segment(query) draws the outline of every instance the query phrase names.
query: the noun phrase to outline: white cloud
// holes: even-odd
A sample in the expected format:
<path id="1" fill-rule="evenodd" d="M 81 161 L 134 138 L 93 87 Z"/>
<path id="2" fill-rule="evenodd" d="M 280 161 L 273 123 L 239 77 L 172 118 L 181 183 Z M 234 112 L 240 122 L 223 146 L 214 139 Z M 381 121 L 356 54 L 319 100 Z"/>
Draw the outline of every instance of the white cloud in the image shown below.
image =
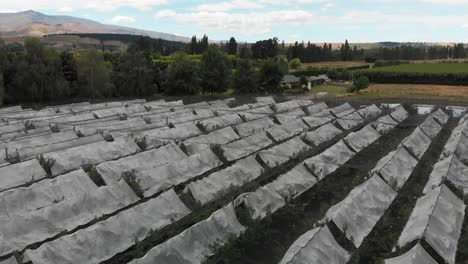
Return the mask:
<path id="1" fill-rule="evenodd" d="M 127 16 L 116 15 L 118 16 L 115 16 L 111 19 L 110 20 L 111 23 L 122 24 L 134 23 L 137 20 L 133 17 Z"/>
<path id="2" fill-rule="evenodd" d="M 336 4 L 334 3 L 330 3 L 332 2 L 328 3 L 323 6 L 322 5 L 321 11 L 327 11 L 332 8 L 336 7 Z"/>
<path id="3" fill-rule="evenodd" d="M 17 1 L 6 1 L 2 2 L 2 8 L 6 10 L 52 10 L 63 11 L 64 8 L 69 10 L 88 9 L 93 9 L 99 11 L 112 11 L 121 8 L 128 8 L 128 7 L 146 11 L 150 11 L 154 7 L 164 5 L 169 3 L 168 0 L 97 0 L 83 0 L 79 1 L 73 0 L 21 0 Z"/>
<path id="4" fill-rule="evenodd" d="M 421 3 L 432 4 L 436 4 L 453 5 L 468 5 L 468 1 L 466 0 L 420 0 Z"/>
<path id="5" fill-rule="evenodd" d="M 58 9 L 58 11 L 63 12 L 72 12 L 73 10 L 73 8 L 66 6 L 64 7 L 62 7 Z"/>
<path id="6" fill-rule="evenodd" d="M 310 12 L 299 10 L 291 10 L 277 11 L 261 12 L 239 13 L 215 12 L 178 13 L 172 10 L 163 10 L 156 13 L 156 18 L 171 19 L 181 23 L 196 23 L 205 29 L 222 32 L 234 32 L 246 36 L 251 36 L 271 32 L 273 27 L 277 25 L 287 25 L 294 26 L 306 24 L 314 20 L 314 15 Z"/>
<path id="7" fill-rule="evenodd" d="M 257 2 L 249 0 L 230 0 L 232 1 L 227 1 L 215 3 L 205 4 L 199 5 L 195 7 L 195 10 L 201 12 L 214 12 L 223 11 L 252 9 L 256 9 L 264 7 L 263 5 Z"/>

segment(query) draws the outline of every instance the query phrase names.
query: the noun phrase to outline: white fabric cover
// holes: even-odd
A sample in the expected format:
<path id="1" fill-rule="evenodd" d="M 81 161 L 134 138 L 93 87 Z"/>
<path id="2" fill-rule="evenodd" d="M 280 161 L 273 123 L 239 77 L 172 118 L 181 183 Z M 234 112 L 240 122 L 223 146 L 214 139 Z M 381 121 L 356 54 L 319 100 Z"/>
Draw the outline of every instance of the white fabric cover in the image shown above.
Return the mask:
<path id="1" fill-rule="evenodd" d="M 273 143 L 264 132 L 262 132 L 253 135 L 228 144 L 222 147 L 223 151 L 224 151 L 224 155 L 228 161 L 231 161 L 242 158 L 262 149 L 267 147 L 273 144 Z"/>
<path id="2" fill-rule="evenodd" d="M 93 143 L 101 141 L 104 142 L 104 140 L 101 134 L 95 134 L 90 136 L 78 138 L 67 141 L 59 142 L 36 147 L 23 149 L 19 151 L 20 159 L 23 160 L 38 156 L 41 154 L 58 151 L 79 146 Z"/>
<path id="3" fill-rule="evenodd" d="M 305 164 L 312 173 L 320 180 L 332 173 L 349 160 L 354 157 L 355 153 L 347 147 L 343 140 L 341 140 L 320 154 L 304 161 Z"/>
<path id="4" fill-rule="evenodd" d="M 240 160 L 229 167 L 213 173 L 208 176 L 189 184 L 188 187 L 196 201 L 203 205 L 214 200 L 219 197 L 227 193 L 234 188 L 238 188 L 260 176 L 263 172 L 263 168 L 255 159 L 253 155 Z"/>
<path id="5" fill-rule="evenodd" d="M 381 159 L 379 160 L 377 164 L 373 170 L 371 170 L 370 175 L 373 175 L 377 173 L 381 175 L 389 185 L 395 184 L 394 188 L 399 189 L 404 185 L 409 177 L 412 173 L 418 162 L 418 160 L 412 156 L 403 148 L 399 147 L 398 149 L 391 152 Z"/>
<path id="6" fill-rule="evenodd" d="M 359 114 L 357 111 L 356 111 L 349 114 L 338 118 L 336 121 L 344 130 L 348 130 L 353 128 L 361 124 L 365 121 Z"/>
<path id="7" fill-rule="evenodd" d="M 447 142 L 444 148 L 442 157 L 441 158 L 450 156 L 451 155 L 455 155 L 462 161 L 468 165 L 468 137 L 462 132 L 460 128 L 456 128 Z"/>
<path id="8" fill-rule="evenodd" d="M 307 107 L 307 112 L 308 110 L 309 115 L 314 115 L 312 114 L 318 113 L 326 109 L 328 109 L 328 107 L 325 103 L 321 102 L 320 103 L 314 104 Z"/>
<path id="9" fill-rule="evenodd" d="M 85 193 L 29 213 L 25 215 L 12 216 L 9 221 L 1 223 L 0 228 L 0 235 L 2 238 L 2 245 L 0 248 L 0 255 L 8 254 L 15 250 L 22 250 L 27 246 L 55 236 L 63 232 L 72 230 L 79 226 L 86 224 L 95 219 L 107 214 L 110 214 L 137 201 L 138 198 L 124 181 L 110 186 L 103 186 L 93 192 Z"/>
<path id="10" fill-rule="evenodd" d="M 23 123 L 13 123 L 15 124 L 4 125 L 0 126 L 0 135 L 17 131 L 24 130 L 25 130 L 25 127 Z"/>
<path id="11" fill-rule="evenodd" d="M 368 119 L 373 118 L 379 116 L 382 112 L 382 110 L 374 104 L 369 106 L 368 106 L 359 110 L 358 111 L 358 112 L 363 118 Z"/>
<path id="12" fill-rule="evenodd" d="M 385 264 L 438 264 L 426 251 L 421 245 L 419 242 L 418 244 L 414 246 L 414 247 L 404 254 L 398 257 L 393 258 L 385 260 Z"/>
<path id="13" fill-rule="evenodd" d="M 297 135 L 309 129 L 309 127 L 300 119 L 298 119 L 281 125 L 275 126 L 267 130 L 267 132 L 276 142 L 281 141 L 293 136 Z"/>
<path id="14" fill-rule="evenodd" d="M 180 234 L 153 248 L 142 258 L 131 261 L 130 264 L 197 264 L 202 263 L 205 258 L 214 254 L 213 245 L 217 244 L 221 246 L 231 237 L 237 237 L 246 229 L 238 222 L 232 203 L 215 212 L 208 218 L 190 227 Z"/>
<path id="15" fill-rule="evenodd" d="M 268 184 L 271 188 L 283 197 L 295 198 L 306 191 L 312 187 L 317 183 L 317 179 L 311 174 L 305 166 L 304 163 L 301 163 L 285 174 L 279 176 L 276 180 Z"/>
<path id="16" fill-rule="evenodd" d="M 285 199 L 282 195 L 271 189 L 272 186 L 267 184 L 259 188 L 254 192 L 244 193 L 237 197 L 234 203 L 237 207 L 242 204 L 251 210 L 253 219 L 262 219 L 267 216 L 268 213 L 273 213 L 284 206 L 286 204 Z"/>
<path id="17" fill-rule="evenodd" d="M 173 186 L 187 181 L 221 165 L 222 163 L 214 153 L 209 149 L 196 154 L 182 160 L 175 160 L 171 163 L 160 167 L 136 171 L 136 175 L 140 182 L 140 186 L 144 192 L 144 196 L 147 197 L 151 196 L 165 189 L 167 189 Z"/>
<path id="18" fill-rule="evenodd" d="M 121 212 L 103 221 L 52 241 L 45 243 L 36 250 L 28 250 L 24 253 L 35 264 L 73 264 L 82 263 L 97 264 L 111 257 L 120 252 L 124 251 L 133 245 L 136 240 L 141 241 L 152 232 L 156 232 L 189 214 L 190 210 L 182 203 L 174 191 L 172 189 L 157 197 L 131 208 Z"/>
<path id="19" fill-rule="evenodd" d="M 60 201 L 66 200 L 81 194 L 94 192 L 98 188 L 86 173 L 81 169 L 79 169 L 57 178 L 44 180 L 27 187 L 16 188 L 0 193 L 0 223 L 16 215 L 21 215 L 55 204 Z"/>
<path id="20" fill-rule="evenodd" d="M 140 137 L 145 138 L 148 145 L 151 146 L 157 146 L 161 145 L 161 142 L 178 141 L 182 141 L 187 139 L 193 137 L 203 134 L 200 130 L 194 123 L 188 122 L 189 123 L 176 124 L 174 128 L 164 127 L 151 130 L 143 131 L 140 135 Z"/>
<path id="21" fill-rule="evenodd" d="M 311 148 L 300 139 L 300 137 L 295 137 L 285 142 L 268 149 L 260 151 L 257 154 L 259 157 L 268 167 L 273 168 L 280 165 L 285 163 L 290 160 L 311 149 Z"/>
<path id="22" fill-rule="evenodd" d="M 323 226 L 311 230 L 300 236 L 290 247 L 280 262 L 280 264 L 334 264 L 346 264 L 351 255 L 337 243 L 327 226 Z"/>
<path id="23" fill-rule="evenodd" d="M 434 165 L 434 168 L 425 187 L 423 192 L 426 194 L 427 193 L 441 185 L 446 180 L 452 183 L 455 187 L 460 189 L 465 195 L 468 194 L 468 166 L 463 163 L 454 155 L 439 161 Z"/>
<path id="24" fill-rule="evenodd" d="M 418 126 L 413 132 L 413 133 L 404 139 L 401 144 L 403 146 L 407 149 L 406 150 L 415 156 L 419 159 L 421 159 L 426 151 L 432 143 L 431 138 L 429 138 Z"/>
<path id="25" fill-rule="evenodd" d="M 213 145 L 224 145 L 236 140 L 239 140 L 240 138 L 236 132 L 234 131 L 232 127 L 227 127 L 222 129 L 214 131 L 209 134 L 205 134 L 185 140 L 183 143 L 188 154 L 191 155 L 198 153 L 210 148 Z"/>
<path id="26" fill-rule="evenodd" d="M 4 143 L 0 143 L 0 148 L 6 148 L 10 151 L 19 150 L 26 148 L 42 146 L 59 142 L 67 141 L 72 140 L 78 138 L 75 132 L 71 130 L 63 132 L 52 133 L 35 137 L 27 138 L 23 139 Z"/>
<path id="27" fill-rule="evenodd" d="M 270 96 L 266 96 L 264 97 L 256 97 L 255 99 L 257 103 L 270 104 L 274 104 L 276 103 L 274 99 L 272 99 L 274 98 Z"/>
<path id="28" fill-rule="evenodd" d="M 2 191 L 23 185 L 32 182 L 40 180 L 46 177 L 47 175 L 46 173 L 39 163 L 37 159 L 26 161 L 19 163 L 14 164 L 0 168 L 0 191 Z"/>
<path id="29" fill-rule="evenodd" d="M 288 101 L 280 103 L 275 104 L 273 107 L 274 108 L 276 113 L 282 113 L 290 111 L 297 108 L 300 108 L 300 106 L 296 101 L 292 100 L 293 101 Z"/>
<path id="30" fill-rule="evenodd" d="M 236 198 L 235 203 L 237 205 L 243 204 L 254 212 L 252 216 L 255 219 L 260 218 L 264 218 L 268 212 L 273 213 L 275 212 L 286 204 L 286 199 L 295 198 L 309 189 L 317 183 L 317 179 L 309 172 L 303 163 L 301 163 L 287 173 L 280 176 L 275 180 L 257 189 L 255 192 L 245 193 Z"/>
<path id="31" fill-rule="evenodd" d="M 442 128 L 442 126 L 438 124 L 432 116 L 429 116 L 419 127 L 423 130 L 426 135 L 427 135 L 432 139 L 436 137 Z"/>
<path id="32" fill-rule="evenodd" d="M 264 117 L 259 119 L 244 123 L 239 124 L 235 126 L 235 130 L 238 132 L 241 137 L 246 137 L 265 130 L 276 125 L 271 118 L 267 117 Z"/>
<path id="33" fill-rule="evenodd" d="M 457 250 L 457 246 L 460 235 L 464 217 L 465 207 L 464 203 L 444 185 L 442 185 L 420 198 L 419 198 L 413 211 L 405 227 L 398 240 L 398 245 L 401 247 L 417 239 L 423 239 L 446 261 L 451 264 L 455 263 L 455 258 Z"/>
<path id="34" fill-rule="evenodd" d="M 318 146 L 334 138 L 340 134 L 344 132 L 343 131 L 335 127 L 331 122 L 320 127 L 313 131 L 304 133 L 304 138 L 310 142 L 311 142 L 316 146 Z"/>
<path id="35" fill-rule="evenodd" d="M 235 113 L 233 114 L 222 115 L 217 117 L 197 121 L 205 130 L 209 132 L 222 128 L 239 124 L 243 122 L 241 118 L 238 114 Z"/>
<path id="36" fill-rule="evenodd" d="M 345 199 L 330 208 L 326 214 L 326 219 L 332 220 L 348 239 L 350 239 L 358 249 L 362 242 L 371 231 L 393 201 L 397 194 L 393 189 L 378 176 L 374 176 L 352 190 Z"/>
<path id="37" fill-rule="evenodd" d="M 15 257 L 13 256 L 5 260 L 1 261 L 0 260 L 0 264 L 18 264 L 18 263 Z"/>
<path id="38" fill-rule="evenodd" d="M 326 124 L 327 123 L 335 119 L 330 115 L 327 116 L 320 116 L 322 117 L 316 116 L 306 116 L 302 118 L 311 128 L 316 128 Z"/>
<path id="39" fill-rule="evenodd" d="M 363 149 L 367 147 L 378 139 L 379 139 L 381 135 L 369 124 L 360 130 L 356 132 L 353 132 L 349 134 L 344 139 L 344 140 L 355 152 L 359 152 Z"/>
<path id="40" fill-rule="evenodd" d="M 329 109 L 331 113 L 333 113 L 337 118 L 342 117 L 350 114 L 356 111 L 355 110 L 349 103 L 348 103 L 346 103 L 339 106 L 332 108 Z"/>
<path id="41" fill-rule="evenodd" d="M 281 114 L 276 114 L 276 118 L 281 124 L 285 124 L 295 120 L 301 119 L 299 118 L 306 116 L 305 112 L 299 108 L 292 111 L 283 113 Z"/>
<path id="42" fill-rule="evenodd" d="M 372 126 L 381 134 L 385 134 L 387 133 L 398 125 L 398 121 L 397 123 L 394 119 L 392 119 L 390 115 L 386 115 L 382 117 L 381 117 L 372 123 Z"/>
<path id="43" fill-rule="evenodd" d="M 117 159 L 126 156 L 137 153 L 140 149 L 132 139 L 124 137 L 120 137 L 111 142 L 103 141 L 59 151 L 45 154 L 43 155 L 46 160 L 54 160 L 51 170 L 53 177 L 79 168 L 84 165 L 91 164 L 97 164 L 105 161 Z"/>
<path id="44" fill-rule="evenodd" d="M 390 114 L 393 119 L 399 123 L 406 119 L 408 116 L 408 112 L 401 106 L 399 106 L 391 113 Z"/>
<path id="45" fill-rule="evenodd" d="M 436 112 L 432 113 L 433 118 L 436 119 L 438 123 L 442 124 L 446 124 L 448 121 L 450 117 L 444 111 L 439 108 Z"/>
<path id="46" fill-rule="evenodd" d="M 104 162 L 96 166 L 97 171 L 102 177 L 106 184 L 111 184 L 120 180 L 123 172 L 135 170 L 143 170 L 158 167 L 169 163 L 187 158 L 187 156 L 178 146 L 171 142 L 167 145 L 160 147 L 160 148 L 142 152 L 113 161 Z"/>

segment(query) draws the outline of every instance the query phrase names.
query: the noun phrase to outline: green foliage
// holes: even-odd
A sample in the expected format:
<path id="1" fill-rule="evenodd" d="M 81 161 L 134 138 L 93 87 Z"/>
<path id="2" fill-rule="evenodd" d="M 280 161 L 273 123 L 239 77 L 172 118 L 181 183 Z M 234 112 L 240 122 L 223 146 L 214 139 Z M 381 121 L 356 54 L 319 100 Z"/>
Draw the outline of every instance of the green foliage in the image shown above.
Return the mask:
<path id="1" fill-rule="evenodd" d="M 276 38 L 266 40 L 258 41 L 254 44 L 251 47 L 251 49 L 252 57 L 256 59 L 264 59 L 273 58 L 277 56 L 279 51 L 278 42 L 278 38 L 274 37 Z"/>
<path id="2" fill-rule="evenodd" d="M 259 76 L 260 89 L 265 92 L 273 93 L 280 91 L 280 85 L 283 75 L 280 65 L 277 60 L 269 59 L 270 60 L 265 60 L 260 69 Z"/>
<path id="3" fill-rule="evenodd" d="M 3 104 L 4 92 L 5 94 L 4 83 L 3 75 L 0 70 L 0 106 Z"/>
<path id="4" fill-rule="evenodd" d="M 301 67 L 302 63 L 300 59 L 298 58 L 294 58 L 294 59 L 290 61 L 289 65 L 291 69 L 299 69 L 297 68 Z"/>
<path id="5" fill-rule="evenodd" d="M 126 171 L 122 173 L 122 178 L 126 181 L 129 186 L 134 192 L 138 197 L 142 198 L 144 193 L 141 187 L 140 183 L 140 179 L 138 179 L 134 170 L 130 171 Z"/>
<path id="6" fill-rule="evenodd" d="M 116 93 L 120 96 L 131 96 L 133 95 L 138 97 L 143 96 L 150 96 L 157 92 L 158 88 L 155 82 L 155 78 L 158 71 L 154 69 L 147 58 L 142 51 L 129 50 L 124 56 L 122 60 L 114 70 L 113 78 L 116 88 Z"/>
<path id="7" fill-rule="evenodd" d="M 166 93 L 171 95 L 182 94 L 187 94 L 192 95 L 198 93 L 200 90 L 200 86 L 199 69 L 198 64 L 193 62 L 187 55 L 187 53 L 179 52 L 174 55 L 173 54 L 174 60 L 169 66 L 167 70 L 167 81 L 163 86 Z"/>
<path id="8" fill-rule="evenodd" d="M 46 159 L 42 154 L 38 157 L 38 161 L 42 167 L 49 176 L 52 176 L 51 168 L 55 163 L 55 159 Z"/>
<path id="9" fill-rule="evenodd" d="M 231 37 L 228 43 L 227 42 L 226 50 L 228 54 L 233 55 L 237 55 L 238 45 L 234 37 Z"/>
<path id="10" fill-rule="evenodd" d="M 200 84 L 202 89 L 202 92 L 207 93 L 221 93 L 227 90 L 232 67 L 231 62 L 227 55 L 217 47 L 212 46 L 202 55 L 201 64 L 201 80 Z"/>
<path id="11" fill-rule="evenodd" d="M 369 79 L 365 76 L 358 76 L 353 82 L 352 88 L 350 92 L 357 92 L 363 89 L 365 89 L 369 87 Z"/>
<path id="12" fill-rule="evenodd" d="M 77 63 L 77 71 L 78 81 L 80 88 L 79 94 L 82 96 L 97 97 L 107 97 L 111 96 L 112 90 L 112 83 L 110 82 L 111 72 L 111 67 L 110 63 L 104 61 L 103 53 L 94 49 L 83 51 L 78 58 Z"/>
<path id="13" fill-rule="evenodd" d="M 253 93 L 258 91 L 258 77 L 257 73 L 250 60 L 244 59 L 240 59 L 238 62 L 237 69 L 234 71 L 232 79 L 232 86 L 236 92 L 241 93 Z"/>

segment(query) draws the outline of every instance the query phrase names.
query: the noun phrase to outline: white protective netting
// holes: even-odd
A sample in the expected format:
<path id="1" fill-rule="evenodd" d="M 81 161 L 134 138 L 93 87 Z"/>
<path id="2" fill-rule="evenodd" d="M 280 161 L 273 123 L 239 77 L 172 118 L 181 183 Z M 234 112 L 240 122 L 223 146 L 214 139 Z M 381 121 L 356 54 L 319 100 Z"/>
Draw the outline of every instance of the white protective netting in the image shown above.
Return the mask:
<path id="1" fill-rule="evenodd" d="M 412 173 L 418 162 L 418 160 L 408 153 L 405 148 L 399 147 L 398 149 L 391 152 L 384 157 L 378 161 L 377 165 L 374 168 L 369 174 L 372 175 L 378 174 L 389 184 L 396 189 L 400 189 L 406 182 L 409 177 Z"/>
<path id="2" fill-rule="evenodd" d="M 223 146 L 222 147 L 224 155 L 228 161 L 231 161 L 245 157 L 251 154 L 269 146 L 273 144 L 273 143 L 265 133 L 261 132 L 253 135 L 233 142 Z"/>
<path id="3" fill-rule="evenodd" d="M 328 123 L 312 131 L 304 133 L 304 138 L 310 142 L 311 142 L 316 146 L 318 146 L 334 138 L 342 133 L 343 133 L 343 131 L 335 127 L 332 123 Z"/>
<path id="4" fill-rule="evenodd" d="M 419 159 L 421 159 L 426 151 L 428 149 L 432 142 L 430 137 L 429 137 L 424 133 L 420 127 L 417 127 L 413 132 L 413 133 L 404 139 L 401 144 L 406 150 Z"/>
<path id="5" fill-rule="evenodd" d="M 341 140 L 320 154 L 304 161 L 305 164 L 309 169 L 318 179 L 322 179 L 332 173 L 349 160 L 353 157 L 356 153 L 349 149 L 349 147 Z"/>
<path id="6" fill-rule="evenodd" d="M 17 215 L 13 216 L 7 221 L 0 224 L 0 235 L 2 238 L 2 245 L 0 249 L 0 255 L 8 254 L 16 250 L 22 250 L 27 246 L 53 237 L 63 232 L 70 231 L 91 221 L 104 215 L 110 214 L 137 201 L 138 198 L 124 181 L 110 186 L 101 187 L 94 191 L 89 193 L 83 193 L 69 199 L 57 202 L 52 205 L 30 212 L 24 215 Z"/>
<path id="7" fill-rule="evenodd" d="M 24 215 L 30 212 L 53 205 L 57 203 L 85 193 L 90 193 L 96 191 L 98 187 L 94 183 L 86 173 L 81 169 L 79 169 L 57 178 L 44 180 L 27 187 L 22 187 L 13 189 L 0 193 L 0 216 L 0 223 L 6 221 L 16 215 Z"/>
<path id="8" fill-rule="evenodd" d="M 185 231 L 150 250 L 144 257 L 128 262 L 131 264 L 151 264 L 155 263 L 162 264 L 195 264 L 202 263 L 205 258 L 214 254 L 214 245 L 222 246 L 230 237 L 238 237 L 241 233 L 245 231 L 245 227 L 240 224 L 237 218 L 232 203 L 214 212 L 211 216 L 187 229 Z"/>
<path id="9" fill-rule="evenodd" d="M 382 117 L 381 117 L 372 123 L 372 125 L 379 133 L 383 134 L 387 133 L 398 125 L 398 121 L 397 123 L 394 119 L 392 119 L 390 115 L 386 115 Z"/>
<path id="10" fill-rule="evenodd" d="M 410 250 L 404 254 L 400 256 L 394 258 L 388 259 L 385 260 L 385 264 L 438 264 L 426 251 L 419 243 L 416 245 Z"/>
<path id="11" fill-rule="evenodd" d="M 45 243 L 35 250 L 26 250 L 25 255 L 35 264 L 71 264 L 82 263 L 97 264 L 112 257 L 116 254 L 124 251 L 133 245 L 136 241 L 140 241 L 153 232 L 155 232 L 179 220 L 191 212 L 180 200 L 172 189 L 157 197 L 129 209 L 118 213 L 118 214 L 84 229 L 81 229 L 73 233 Z"/>
<path id="12" fill-rule="evenodd" d="M 437 162 L 434 166 L 434 168 L 425 187 L 423 191 L 425 194 L 436 188 L 446 181 L 451 182 L 453 186 L 462 190 L 465 195 L 468 194 L 468 166 L 460 161 L 455 155 L 451 156 Z"/>
<path id="13" fill-rule="evenodd" d="M 107 184 L 111 184 L 120 180 L 123 172 L 135 170 L 144 170 L 162 166 L 169 163 L 187 158 L 187 156 L 178 146 L 171 142 L 168 144 L 159 148 L 143 152 L 113 161 L 104 162 L 96 166 L 97 171 L 106 183 Z"/>
<path id="14" fill-rule="evenodd" d="M 209 134 L 205 134 L 185 140 L 183 143 L 188 154 L 191 155 L 198 153 L 210 148 L 211 146 L 218 145 L 224 145 L 234 141 L 240 139 L 239 135 L 234 131 L 232 127 L 227 127 L 222 129 L 214 131 Z"/>
<path id="15" fill-rule="evenodd" d="M 328 109 L 328 107 L 325 103 L 321 102 L 320 103 L 314 104 L 307 107 L 307 112 L 308 110 L 309 115 L 312 115 L 320 112 L 324 110 Z"/>
<path id="16" fill-rule="evenodd" d="M 408 113 L 402 106 L 398 106 L 390 115 L 393 119 L 399 123 L 406 119 L 408 117 Z"/>
<path id="17" fill-rule="evenodd" d="M 0 191 L 2 191 L 23 185 L 32 182 L 40 180 L 46 177 L 47 175 L 46 173 L 39 163 L 37 159 L 33 159 L 31 160 L 22 162 L 3 167 L 0 168 Z"/>
<path id="18" fill-rule="evenodd" d="M 199 153 L 195 154 L 181 160 L 175 160 L 171 163 L 160 167 L 141 170 L 137 170 L 135 174 L 139 181 L 139 184 L 145 197 L 148 197 L 173 186 L 182 183 L 211 170 L 221 165 L 222 163 L 216 155 L 209 149 Z"/>
<path id="19" fill-rule="evenodd" d="M 18 264 L 18 263 L 15 257 L 13 256 L 5 260 L 1 261 L 0 260 L 0 264 Z"/>
<path id="20" fill-rule="evenodd" d="M 374 118 L 375 117 L 379 116 L 382 112 L 382 110 L 374 104 L 369 106 L 368 106 L 359 110 L 358 111 L 359 114 L 366 119 Z"/>
<path id="21" fill-rule="evenodd" d="M 339 106 L 332 108 L 329 109 L 331 113 L 337 117 L 343 117 L 352 113 L 356 111 L 355 110 L 349 103 L 346 103 Z"/>
<path id="22" fill-rule="evenodd" d="M 232 113 L 230 114 L 223 115 L 216 117 L 197 121 L 205 130 L 209 132 L 229 126 L 231 126 L 239 124 L 243 122 L 243 121 L 240 116 L 236 113 Z"/>
<path id="23" fill-rule="evenodd" d="M 362 242 L 371 231 L 393 201 L 397 194 L 393 189 L 378 176 L 374 176 L 352 190 L 345 199 L 330 208 L 326 214 L 326 219 L 333 221 L 336 225 L 355 246 L 359 248 Z"/>
<path id="24" fill-rule="evenodd" d="M 310 147 L 301 140 L 299 136 L 297 136 L 285 142 L 268 149 L 260 151 L 257 154 L 264 164 L 271 168 L 281 165 L 290 160 L 311 149 Z"/>
<path id="25" fill-rule="evenodd" d="M 344 139 L 345 142 L 356 152 L 358 152 L 367 147 L 378 139 L 379 139 L 381 135 L 380 135 L 378 131 L 376 130 L 369 124 L 360 130 L 356 132 L 353 132 L 347 135 Z"/>
<path id="26" fill-rule="evenodd" d="M 327 226 L 323 226 L 310 230 L 298 238 L 290 247 L 279 264 L 304 264 L 308 263 L 321 264 L 346 264 L 351 256 L 349 253 L 338 244 Z"/>
<path id="27" fill-rule="evenodd" d="M 267 133 L 277 142 L 302 133 L 303 132 L 308 130 L 309 128 L 301 119 L 297 119 L 286 123 L 281 125 L 275 126 L 267 130 Z"/>
<path id="28" fill-rule="evenodd" d="M 273 213 L 282 207 L 286 204 L 286 199 L 294 198 L 311 188 L 317 183 L 317 179 L 309 172 L 303 163 L 301 163 L 287 173 L 280 176 L 275 180 L 259 188 L 254 192 L 241 194 L 235 201 L 236 205 L 243 204 L 253 211 L 253 218 L 264 218 L 268 212 Z"/>
<path id="29" fill-rule="evenodd" d="M 338 118 L 336 121 L 344 130 L 349 130 L 365 122 L 365 121 L 357 111 L 356 111 L 343 116 Z"/>
<path id="30" fill-rule="evenodd" d="M 296 101 L 292 100 L 290 101 L 288 101 L 280 103 L 273 105 L 273 109 L 275 109 L 275 112 L 278 113 L 283 113 L 291 111 L 295 109 L 300 108 L 300 106 Z"/>
<path id="31" fill-rule="evenodd" d="M 400 236 L 397 244 L 402 247 L 413 241 L 420 239 L 424 239 L 443 259 L 449 263 L 455 263 L 455 258 L 457 250 L 458 241 L 460 236 L 464 217 L 465 207 L 464 203 L 444 185 L 443 185 L 426 194 L 418 200 L 405 227 Z"/>
<path id="32" fill-rule="evenodd" d="M 137 153 L 140 149 L 132 139 L 124 137 L 120 137 L 111 142 L 105 142 L 107 141 L 93 143 L 46 154 L 43 155 L 44 159 L 49 161 L 53 161 L 53 164 L 51 168 L 52 175 L 55 176 L 77 169 L 84 165 L 97 164 L 109 160 L 113 160 Z"/>
<path id="33" fill-rule="evenodd" d="M 208 176 L 197 181 L 193 182 L 188 185 L 188 188 L 195 199 L 198 202 L 202 205 L 212 201 L 233 189 L 240 187 L 249 182 L 259 177 L 263 173 L 263 168 L 255 159 L 253 155 L 249 157 L 245 158 L 238 161 L 231 166 L 213 173 Z"/>
<path id="34" fill-rule="evenodd" d="M 262 118 L 244 123 L 239 124 L 233 127 L 235 128 L 235 129 L 241 137 L 246 137 L 265 130 L 276 125 L 271 118 L 267 117 Z"/>

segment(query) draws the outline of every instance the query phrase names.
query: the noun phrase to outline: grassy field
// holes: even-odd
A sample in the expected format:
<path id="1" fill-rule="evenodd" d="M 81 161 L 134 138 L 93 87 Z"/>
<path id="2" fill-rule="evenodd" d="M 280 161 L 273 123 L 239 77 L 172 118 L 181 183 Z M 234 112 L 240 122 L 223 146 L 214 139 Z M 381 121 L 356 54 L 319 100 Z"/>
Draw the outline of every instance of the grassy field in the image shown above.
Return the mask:
<path id="1" fill-rule="evenodd" d="M 423 85 L 401 84 L 372 84 L 369 88 L 357 93 L 347 93 L 345 86 L 327 85 L 312 88 L 312 93 L 321 92 L 328 92 L 330 96 L 369 99 L 399 99 L 424 100 L 445 101 L 448 103 L 468 104 L 468 86 L 456 86 L 434 85 Z"/>
<path id="2" fill-rule="evenodd" d="M 302 63 L 301 67 L 300 67 L 296 69 L 290 69 L 291 72 L 302 70 L 305 70 L 310 67 L 313 68 L 345 68 L 363 66 L 369 65 L 369 63 L 362 61 L 331 61 L 327 62 L 323 62 L 307 63 Z"/>
<path id="3" fill-rule="evenodd" d="M 468 73 L 468 63 L 418 63 L 416 64 L 403 64 L 395 66 L 381 67 L 370 69 L 367 71 L 390 72 L 396 72 L 403 73 L 403 72 L 420 73 Z"/>

